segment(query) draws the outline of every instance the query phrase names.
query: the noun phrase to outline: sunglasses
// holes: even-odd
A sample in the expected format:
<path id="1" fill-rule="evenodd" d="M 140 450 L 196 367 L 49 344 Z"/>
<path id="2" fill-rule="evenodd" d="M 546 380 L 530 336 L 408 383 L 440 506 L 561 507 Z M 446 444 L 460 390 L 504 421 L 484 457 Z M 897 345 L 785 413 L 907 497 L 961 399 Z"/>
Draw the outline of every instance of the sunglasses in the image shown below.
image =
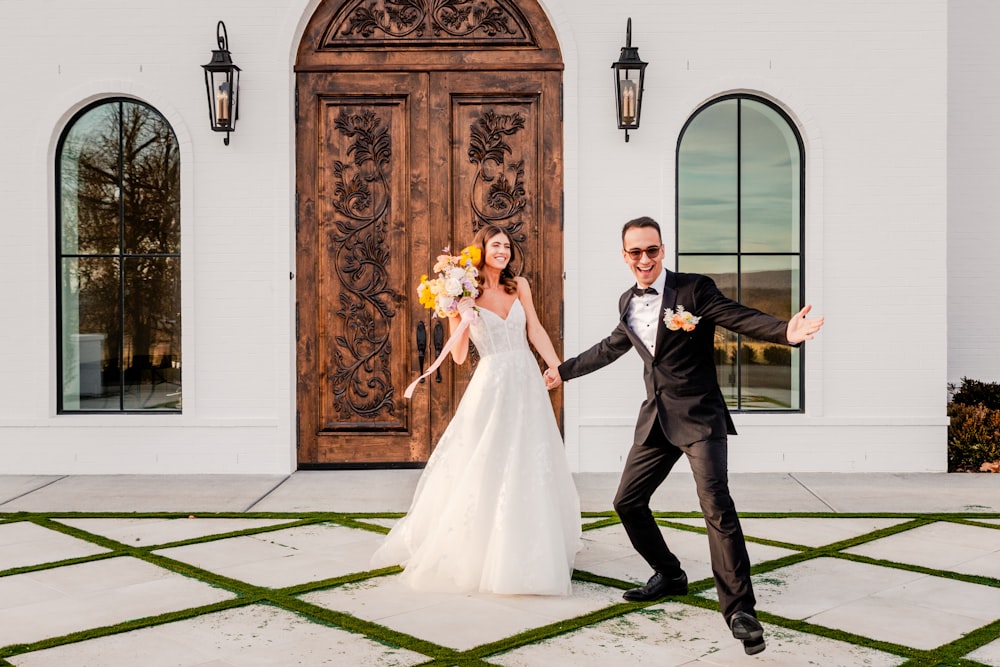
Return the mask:
<path id="1" fill-rule="evenodd" d="M 655 259 L 658 255 L 663 245 L 656 245 L 641 249 L 625 249 L 625 252 L 632 260 L 637 261 L 641 258 L 644 252 L 650 259 Z"/>

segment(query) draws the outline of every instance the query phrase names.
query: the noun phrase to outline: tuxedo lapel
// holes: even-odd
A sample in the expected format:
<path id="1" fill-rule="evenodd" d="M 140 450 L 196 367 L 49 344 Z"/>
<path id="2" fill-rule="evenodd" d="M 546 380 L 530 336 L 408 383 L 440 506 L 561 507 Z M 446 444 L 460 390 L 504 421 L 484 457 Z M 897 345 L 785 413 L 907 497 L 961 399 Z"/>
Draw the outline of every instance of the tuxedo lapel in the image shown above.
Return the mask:
<path id="1" fill-rule="evenodd" d="M 661 306 L 657 327 L 657 335 L 655 347 L 655 357 L 659 359 L 662 355 L 667 331 L 668 331 L 663 321 L 663 311 L 668 308 L 673 309 L 676 305 L 677 296 L 676 285 L 676 274 L 664 268 L 665 276 L 665 281 Z"/>

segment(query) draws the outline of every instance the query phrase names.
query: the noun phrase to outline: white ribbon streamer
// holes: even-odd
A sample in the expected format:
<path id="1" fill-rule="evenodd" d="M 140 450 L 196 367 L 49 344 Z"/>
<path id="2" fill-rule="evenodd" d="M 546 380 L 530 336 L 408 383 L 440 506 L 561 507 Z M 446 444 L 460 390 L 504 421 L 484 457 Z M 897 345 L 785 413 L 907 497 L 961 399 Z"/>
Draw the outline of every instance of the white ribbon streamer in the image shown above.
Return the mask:
<path id="1" fill-rule="evenodd" d="M 428 369 L 408 386 L 404 392 L 404 397 L 408 399 L 412 396 L 414 390 L 421 380 L 429 376 L 441 365 L 457 342 L 461 335 L 478 317 L 478 312 L 471 308 L 461 313 L 461 319 L 460 323 L 443 347 L 437 358 Z"/>

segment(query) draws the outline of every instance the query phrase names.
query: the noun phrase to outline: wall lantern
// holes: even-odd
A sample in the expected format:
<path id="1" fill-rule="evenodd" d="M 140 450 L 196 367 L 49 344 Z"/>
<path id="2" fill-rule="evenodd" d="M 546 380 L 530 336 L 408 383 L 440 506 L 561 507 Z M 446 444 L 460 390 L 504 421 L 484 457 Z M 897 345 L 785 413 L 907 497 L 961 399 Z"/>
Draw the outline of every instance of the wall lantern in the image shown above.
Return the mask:
<path id="1" fill-rule="evenodd" d="M 644 81 L 644 71 L 648 63 L 640 60 L 637 47 L 631 47 L 631 17 L 627 24 L 627 35 L 626 46 L 622 48 L 619 60 L 611 65 L 614 71 L 618 122 L 618 129 L 625 129 L 625 142 L 629 141 L 629 130 L 634 130 L 639 127 Z"/>
<path id="2" fill-rule="evenodd" d="M 217 26 L 217 41 L 219 48 L 212 51 L 212 60 L 203 67 L 205 71 L 205 81 L 208 101 L 211 130 L 218 132 L 227 132 L 223 143 L 229 146 L 229 133 L 234 131 L 238 115 L 239 79 L 240 68 L 233 63 L 228 46 L 228 37 L 224 23 L 220 20 Z"/>

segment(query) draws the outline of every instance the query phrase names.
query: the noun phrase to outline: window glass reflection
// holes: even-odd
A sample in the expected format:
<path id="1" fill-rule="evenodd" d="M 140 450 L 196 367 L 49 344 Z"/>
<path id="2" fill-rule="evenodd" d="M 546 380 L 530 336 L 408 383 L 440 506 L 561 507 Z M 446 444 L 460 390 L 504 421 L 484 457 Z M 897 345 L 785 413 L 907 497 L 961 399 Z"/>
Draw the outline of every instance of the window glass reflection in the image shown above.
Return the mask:
<path id="1" fill-rule="evenodd" d="M 60 412 L 179 411 L 181 407 L 181 341 L 179 189 L 179 163 L 177 139 L 164 118 L 153 109 L 134 100 L 104 100 L 78 114 L 65 131 L 58 150 L 60 279 L 59 336 Z"/>
<path id="2" fill-rule="evenodd" d="M 118 260 L 113 257 L 63 259 L 62 267 L 62 377 L 63 409 L 68 410 L 120 410 L 119 392 L 120 382 L 116 352 L 121 336 L 118 292 L 119 274 Z"/>
<path id="3" fill-rule="evenodd" d="M 801 350 L 745 337 L 741 337 L 740 360 L 741 393 L 740 404 L 742 409 L 800 409 L 799 385 L 799 369 Z M 800 298 L 799 256 L 747 256 L 742 259 L 741 290 L 741 302 L 763 311 L 786 319 L 799 310 Z"/>
<path id="4" fill-rule="evenodd" d="M 802 149 L 793 125 L 777 109 L 762 99 L 737 94 L 706 105 L 688 122 L 678 146 L 677 201 L 677 270 L 709 275 L 727 297 L 782 318 L 789 318 L 801 306 Z M 718 381 L 728 405 L 735 410 L 802 410 L 800 350 L 759 341 L 717 329 L 715 347 Z"/>
<path id="5" fill-rule="evenodd" d="M 65 254 L 117 253 L 120 240 L 119 213 L 120 180 L 119 165 L 119 103 L 98 106 L 83 114 L 72 126 L 65 136 L 61 148 L 60 163 L 62 249 Z"/>
<path id="6" fill-rule="evenodd" d="M 732 409 L 738 409 L 740 396 L 738 349 L 739 337 L 734 333 L 719 327 L 715 329 L 714 350 L 717 379 L 727 404 Z M 678 258 L 678 271 L 702 274 L 712 278 L 721 292 L 730 299 L 739 300 L 738 285 L 738 258 L 734 255 L 723 256 L 713 255 L 686 255 Z"/>
<path id="7" fill-rule="evenodd" d="M 172 130 L 162 117 L 150 108 L 139 105 L 124 105 L 122 142 L 123 164 L 122 210 L 124 225 L 125 253 L 178 253 L 180 248 L 179 209 L 179 157 Z"/>
<path id="8" fill-rule="evenodd" d="M 740 205 L 741 251 L 746 252 L 799 252 L 799 151 L 795 136 L 787 122 L 772 108 L 751 100 L 742 100 L 740 120 L 741 128 Z"/>
<path id="9" fill-rule="evenodd" d="M 124 330 L 125 334 L 122 361 L 124 385 L 123 390 L 124 409 L 158 410 L 180 408 L 180 285 L 176 259 L 167 257 L 126 257 L 124 264 L 125 307 Z"/>
<path id="10" fill-rule="evenodd" d="M 696 116 L 685 129 L 683 140 L 678 150 L 678 245 L 688 252 L 737 252 L 738 225 L 738 147 L 737 100 L 727 100 L 707 108 Z"/>

